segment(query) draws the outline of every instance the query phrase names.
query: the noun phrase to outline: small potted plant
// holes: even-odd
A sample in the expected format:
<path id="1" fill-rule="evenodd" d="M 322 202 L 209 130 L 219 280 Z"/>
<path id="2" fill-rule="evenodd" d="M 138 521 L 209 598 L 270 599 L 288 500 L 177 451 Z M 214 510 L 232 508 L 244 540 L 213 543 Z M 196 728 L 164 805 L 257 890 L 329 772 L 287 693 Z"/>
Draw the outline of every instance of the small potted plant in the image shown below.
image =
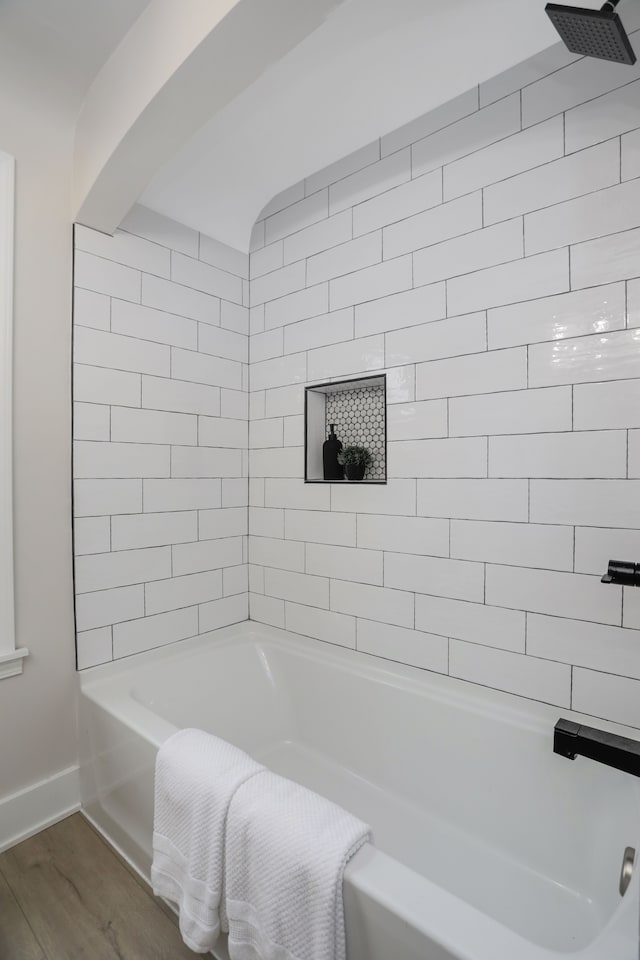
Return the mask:
<path id="1" fill-rule="evenodd" d="M 358 481 L 362 480 L 366 469 L 372 461 L 372 456 L 369 450 L 363 447 L 354 445 L 345 447 L 337 456 L 338 462 L 344 466 L 347 479 L 351 481 Z"/>

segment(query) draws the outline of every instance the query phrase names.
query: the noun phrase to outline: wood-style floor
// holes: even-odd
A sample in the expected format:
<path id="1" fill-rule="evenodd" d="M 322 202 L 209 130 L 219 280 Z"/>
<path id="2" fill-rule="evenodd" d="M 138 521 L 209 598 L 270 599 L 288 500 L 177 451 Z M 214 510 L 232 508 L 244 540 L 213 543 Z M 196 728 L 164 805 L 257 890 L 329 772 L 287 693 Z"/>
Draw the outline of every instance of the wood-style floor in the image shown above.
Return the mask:
<path id="1" fill-rule="evenodd" d="M 183 945 L 173 915 L 148 889 L 80 815 L 76 814 L 12 848 L 0 856 L 0 960 L 186 960 L 197 956 Z"/>

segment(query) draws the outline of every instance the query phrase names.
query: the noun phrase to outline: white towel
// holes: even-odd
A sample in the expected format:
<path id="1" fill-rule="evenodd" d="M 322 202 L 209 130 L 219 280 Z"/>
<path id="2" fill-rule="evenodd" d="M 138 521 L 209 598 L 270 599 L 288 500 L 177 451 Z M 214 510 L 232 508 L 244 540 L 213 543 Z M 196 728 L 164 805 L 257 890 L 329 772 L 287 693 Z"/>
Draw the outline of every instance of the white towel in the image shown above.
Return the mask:
<path id="1" fill-rule="evenodd" d="M 240 785 L 264 769 L 247 755 L 227 742 L 198 730 L 185 729 L 176 733 L 162 745 L 156 761 L 152 880 L 154 893 L 179 905 L 179 926 L 184 941 L 194 952 L 205 953 L 212 948 L 220 932 L 220 909 L 224 864 L 225 825 L 230 801 Z"/>
<path id="2" fill-rule="evenodd" d="M 370 837 L 369 827 L 330 801 L 295 783 L 265 770 L 244 783 L 236 792 L 230 805 L 227 822 L 223 929 L 229 930 L 229 953 L 232 960 L 345 960 L 346 953 L 342 891 L 344 870 L 349 859 Z"/>

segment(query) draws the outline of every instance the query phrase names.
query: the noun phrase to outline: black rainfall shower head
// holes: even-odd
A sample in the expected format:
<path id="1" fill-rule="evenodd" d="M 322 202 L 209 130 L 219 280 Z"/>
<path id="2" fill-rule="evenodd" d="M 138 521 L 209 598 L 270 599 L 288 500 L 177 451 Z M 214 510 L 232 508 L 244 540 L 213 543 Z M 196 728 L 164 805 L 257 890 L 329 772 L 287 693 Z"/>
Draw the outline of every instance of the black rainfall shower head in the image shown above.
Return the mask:
<path id="1" fill-rule="evenodd" d="M 636 57 L 621 20 L 615 10 L 618 0 L 607 3 L 599 10 L 549 3 L 545 6 L 545 10 L 566 46 L 572 53 L 629 64 L 636 63 Z"/>

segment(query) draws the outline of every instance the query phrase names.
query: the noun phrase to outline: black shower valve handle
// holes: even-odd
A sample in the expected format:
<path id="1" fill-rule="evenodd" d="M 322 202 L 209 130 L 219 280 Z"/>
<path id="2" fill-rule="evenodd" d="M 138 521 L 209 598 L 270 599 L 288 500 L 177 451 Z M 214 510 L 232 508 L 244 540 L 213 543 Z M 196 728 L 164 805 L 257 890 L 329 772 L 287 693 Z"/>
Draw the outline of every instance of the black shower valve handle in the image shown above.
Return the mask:
<path id="1" fill-rule="evenodd" d="M 607 573 L 602 576 L 601 583 L 610 583 L 627 586 L 633 586 L 640 587 L 640 563 L 624 561 L 610 560 L 608 566 Z"/>

